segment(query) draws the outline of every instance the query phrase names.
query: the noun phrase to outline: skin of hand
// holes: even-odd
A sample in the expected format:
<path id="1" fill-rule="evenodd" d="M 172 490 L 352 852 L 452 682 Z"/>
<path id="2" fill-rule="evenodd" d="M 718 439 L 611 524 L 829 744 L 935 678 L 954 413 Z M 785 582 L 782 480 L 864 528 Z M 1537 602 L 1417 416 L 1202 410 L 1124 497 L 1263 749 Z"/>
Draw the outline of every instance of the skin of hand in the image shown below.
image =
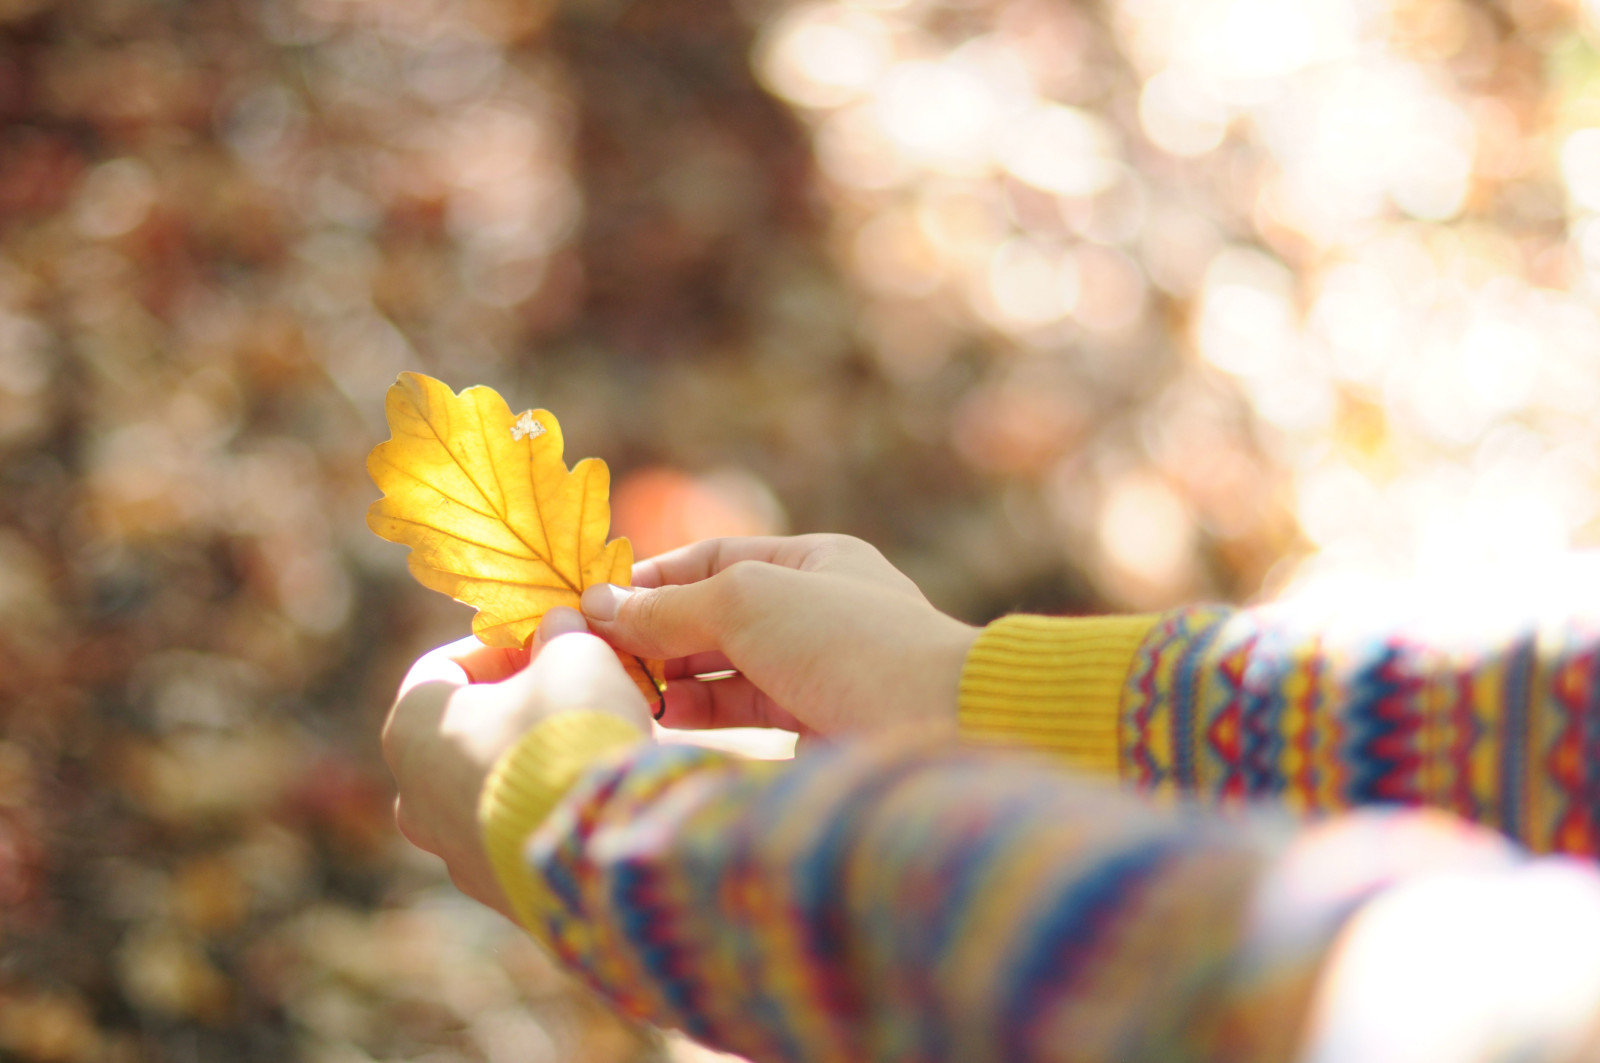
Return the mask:
<path id="1" fill-rule="evenodd" d="M 587 632 L 582 616 L 573 609 L 558 609 L 546 615 L 529 650 L 493 649 L 470 637 L 436 649 L 418 659 L 403 682 L 382 732 L 383 753 L 397 784 L 396 819 L 400 831 L 412 844 L 442 858 L 455 885 L 465 894 L 509 916 L 511 911 L 489 863 L 476 817 L 480 795 L 493 766 L 518 739 L 541 720 L 564 711 L 584 709 L 615 713 L 640 728 L 640 740 L 649 740 L 651 717 L 647 704 L 609 646 Z"/>
<path id="2" fill-rule="evenodd" d="M 621 650 L 666 661 L 668 686 L 663 724 L 680 728 L 770 726 L 823 735 L 870 732 L 905 726 L 953 728 L 955 724 L 960 673 L 979 630 L 941 613 L 871 545 L 849 536 L 817 534 L 792 537 L 729 538 L 703 541 L 635 564 L 632 589 L 600 584 L 586 589 L 581 602 L 590 629 Z M 729 669 L 738 674 L 708 683 L 693 677 Z"/>

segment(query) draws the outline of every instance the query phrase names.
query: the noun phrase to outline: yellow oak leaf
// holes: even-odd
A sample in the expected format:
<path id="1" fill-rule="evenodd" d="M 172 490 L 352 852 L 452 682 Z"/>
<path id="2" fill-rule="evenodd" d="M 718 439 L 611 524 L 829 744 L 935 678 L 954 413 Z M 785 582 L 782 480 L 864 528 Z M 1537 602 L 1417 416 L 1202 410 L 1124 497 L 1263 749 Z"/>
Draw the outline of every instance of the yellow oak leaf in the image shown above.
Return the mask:
<path id="1" fill-rule="evenodd" d="M 632 547 L 625 537 L 606 542 L 610 521 L 609 470 L 603 461 L 588 457 L 569 470 L 563 458 L 564 440 L 558 420 L 545 409 L 513 414 L 502 397 L 489 387 L 470 387 L 457 394 L 439 379 L 404 372 L 386 394 L 386 414 L 392 437 L 370 452 L 367 471 L 385 496 L 369 506 L 367 524 L 379 537 L 409 546 L 408 568 L 420 583 L 477 609 L 471 629 L 484 644 L 500 647 L 527 647 L 545 612 L 555 606 L 577 607 L 583 590 L 594 583 L 631 583 Z M 663 689 L 661 663 L 618 654 L 641 689 L 656 703 Z"/>

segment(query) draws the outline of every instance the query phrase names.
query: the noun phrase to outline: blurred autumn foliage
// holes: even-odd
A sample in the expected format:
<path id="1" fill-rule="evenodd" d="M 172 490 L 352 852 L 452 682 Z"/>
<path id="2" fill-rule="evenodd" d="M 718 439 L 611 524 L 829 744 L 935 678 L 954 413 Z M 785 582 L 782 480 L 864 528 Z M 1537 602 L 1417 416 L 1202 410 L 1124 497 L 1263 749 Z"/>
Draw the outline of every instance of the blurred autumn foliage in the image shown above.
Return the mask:
<path id="1" fill-rule="evenodd" d="M 620 1024 L 500 921 L 453 894 L 438 868 L 395 837 L 375 736 L 395 683 L 417 653 L 466 631 L 467 612 L 410 583 L 400 550 L 366 532 L 364 454 L 382 437 L 383 391 L 406 368 L 558 412 L 573 456 L 601 455 L 614 469 L 617 528 L 648 552 L 704 535 L 830 529 L 872 539 L 948 610 L 976 622 L 1010 609 L 1154 608 L 1202 595 L 1235 599 L 1350 567 L 1480 563 L 1590 540 L 1595 519 L 1600 390 L 1600 70 L 1591 11 L 1573 0 L 738 0 L 0 0 L 0 1057 L 32 1061 L 690 1060 L 697 1050 Z"/>

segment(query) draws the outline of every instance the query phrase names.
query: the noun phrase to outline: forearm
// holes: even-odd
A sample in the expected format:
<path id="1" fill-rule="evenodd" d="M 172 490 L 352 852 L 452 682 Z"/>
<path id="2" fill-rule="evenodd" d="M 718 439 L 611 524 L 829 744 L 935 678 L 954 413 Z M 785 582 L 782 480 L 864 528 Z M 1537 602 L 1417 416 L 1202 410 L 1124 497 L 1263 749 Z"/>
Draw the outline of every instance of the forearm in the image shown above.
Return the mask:
<path id="1" fill-rule="evenodd" d="M 1595 628 L 1572 622 L 1532 623 L 1470 638 L 1418 621 L 1357 629 L 1281 607 L 1236 610 L 1206 606 L 1175 611 L 1150 622 L 1134 650 L 1102 621 L 1033 621 L 1031 643 L 1009 655 L 1030 657 L 1054 676 L 1050 697 L 1030 696 L 1024 684 L 990 683 L 990 701 L 1011 699 L 1015 717 L 973 712 L 972 673 L 990 670 L 1019 636 L 1019 618 L 1008 618 L 978 641 L 962 683 L 963 730 L 975 740 L 1025 742 L 1060 753 L 1079 770 L 1116 776 L 1146 791 L 1224 802 L 1271 797 L 1296 812 L 1324 812 L 1371 804 L 1421 804 L 1441 808 L 1503 831 L 1537 850 L 1593 854 L 1597 833 L 1595 793 L 1600 786 L 1600 689 L 1595 673 L 1600 641 Z M 1102 674 L 1127 661 L 1118 691 L 1108 696 L 1104 676 L 1080 682 L 1059 665 L 1097 644 Z M 1074 745 L 1078 735 L 1092 735 L 1095 745 Z"/>
<path id="2" fill-rule="evenodd" d="M 1283 824 L 1228 821 L 1154 810 L 1129 796 L 1014 759 L 855 747 L 783 765 L 754 764 L 696 748 L 635 748 L 581 777 L 534 835 L 525 853 L 539 892 L 529 926 L 572 968 L 631 1013 L 757 1060 L 1130 1060 L 1289 1059 L 1303 1038 L 1319 974 L 1349 915 L 1395 882 L 1438 870 L 1498 866 L 1512 859 L 1508 848 L 1453 821 L 1424 815 L 1359 817 L 1295 836 Z"/>
<path id="3" fill-rule="evenodd" d="M 1539 851 L 1595 852 L 1594 785 L 1600 765 L 1592 753 L 1597 718 L 1593 678 L 1597 646 L 1594 630 L 1566 621 L 1512 625 L 1491 634 L 1463 635 L 1424 619 L 1360 629 L 1303 620 L 1288 608 L 1219 615 L 1179 614 L 1152 632 L 1131 674 L 1121 709 L 1124 777 L 1145 788 L 1238 797 L 1277 796 L 1297 811 L 1326 811 L 1377 803 L 1427 804 L 1493 827 Z"/>

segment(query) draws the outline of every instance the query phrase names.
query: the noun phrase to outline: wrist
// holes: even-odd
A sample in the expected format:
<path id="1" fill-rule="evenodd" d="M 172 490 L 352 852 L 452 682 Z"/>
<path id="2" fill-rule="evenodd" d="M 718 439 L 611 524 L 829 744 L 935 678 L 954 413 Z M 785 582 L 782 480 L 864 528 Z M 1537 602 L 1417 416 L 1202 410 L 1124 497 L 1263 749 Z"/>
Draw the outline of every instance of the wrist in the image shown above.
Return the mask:
<path id="1" fill-rule="evenodd" d="M 521 855 L 527 840 L 585 772 L 599 760 L 652 740 L 651 733 L 619 713 L 596 710 L 575 710 L 554 714 L 539 722 L 501 756 L 488 775 L 479 798 L 477 817 L 482 841 L 496 879 L 508 902 L 509 914 L 530 931 L 539 925 L 538 913 L 547 900 L 544 888 L 528 869 Z"/>
<path id="2" fill-rule="evenodd" d="M 982 629 L 942 616 L 943 622 L 927 641 L 932 648 L 921 668 L 926 679 L 910 717 L 915 721 L 951 729 L 956 728 L 959 717 L 961 683 L 969 654 L 982 633 Z"/>

